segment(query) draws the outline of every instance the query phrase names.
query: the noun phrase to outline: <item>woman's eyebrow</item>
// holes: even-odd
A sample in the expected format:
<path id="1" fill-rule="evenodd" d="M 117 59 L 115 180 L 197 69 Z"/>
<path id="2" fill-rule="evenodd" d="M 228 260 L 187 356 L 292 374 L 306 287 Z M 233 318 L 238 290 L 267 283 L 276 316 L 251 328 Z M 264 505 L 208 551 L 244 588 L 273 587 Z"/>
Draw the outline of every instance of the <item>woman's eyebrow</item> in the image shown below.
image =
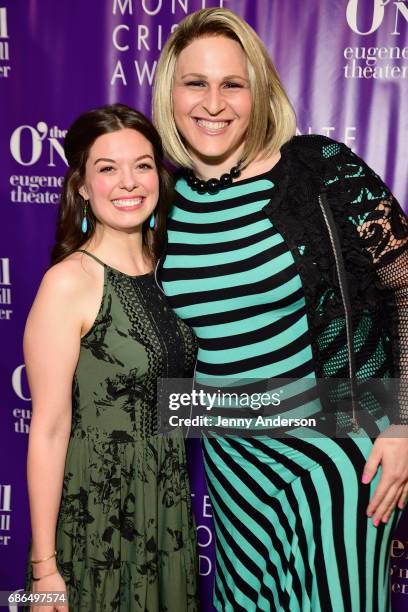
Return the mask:
<path id="1" fill-rule="evenodd" d="M 99 159 L 95 160 L 94 165 L 101 161 L 113 163 L 115 163 L 115 161 L 114 159 L 106 158 L 97 158 Z M 147 157 L 153 160 L 153 157 L 149 154 L 145 154 L 140 156 L 139 156 L 133 161 L 138 161 L 142 159 Z"/>

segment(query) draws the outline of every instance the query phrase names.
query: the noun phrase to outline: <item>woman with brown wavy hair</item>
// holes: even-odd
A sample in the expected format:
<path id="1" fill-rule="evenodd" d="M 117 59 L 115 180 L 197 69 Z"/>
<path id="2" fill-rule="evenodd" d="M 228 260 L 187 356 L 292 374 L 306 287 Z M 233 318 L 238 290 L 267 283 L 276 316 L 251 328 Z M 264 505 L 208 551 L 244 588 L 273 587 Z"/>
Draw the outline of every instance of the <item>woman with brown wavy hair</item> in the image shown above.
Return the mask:
<path id="1" fill-rule="evenodd" d="M 156 286 L 152 269 L 162 247 L 167 206 L 172 196 L 172 179 L 163 164 L 160 136 L 144 116 L 125 105 L 115 104 L 84 113 L 70 126 L 64 143 L 69 166 L 62 195 L 52 265 L 44 277 L 26 324 L 24 349 L 33 407 L 28 456 L 28 481 L 32 529 L 31 563 L 27 579 L 35 591 L 68 591 L 69 610 L 147 610 L 197 610 L 195 536 L 183 441 L 178 435 L 157 433 L 157 379 L 164 376 L 185 377 L 193 372 L 196 349 L 195 340 L 188 327 L 175 316 Z M 67 610 L 67 602 L 58 601 L 52 609 Z"/>

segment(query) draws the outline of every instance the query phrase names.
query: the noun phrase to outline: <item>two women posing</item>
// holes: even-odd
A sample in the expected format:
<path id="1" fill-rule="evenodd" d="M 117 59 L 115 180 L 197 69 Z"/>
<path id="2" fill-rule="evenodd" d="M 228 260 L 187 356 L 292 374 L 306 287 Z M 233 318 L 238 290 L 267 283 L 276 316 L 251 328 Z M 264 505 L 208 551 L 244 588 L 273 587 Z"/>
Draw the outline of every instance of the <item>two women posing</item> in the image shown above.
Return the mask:
<path id="1" fill-rule="evenodd" d="M 207 9 L 188 16 L 168 40 L 158 65 L 154 96 L 154 119 L 169 158 L 182 168 L 169 211 L 166 248 L 161 239 L 168 196 L 157 135 L 123 119 L 131 111 L 114 105 L 81 117 L 96 118 L 99 112 L 112 118 L 71 128 L 65 143 L 69 163 L 54 261 L 62 260 L 48 271 L 30 315 L 25 339 L 27 364 L 34 405 L 29 456 L 29 481 L 33 534 L 33 573 L 41 590 L 57 590 L 67 583 L 72 610 L 88 610 L 93 597 L 99 610 L 192 610 L 196 608 L 194 538 L 182 440 L 175 434 L 165 438 L 156 436 L 155 379 L 193 375 L 196 345 L 190 327 L 199 341 L 195 376 L 207 384 L 220 379 L 347 379 L 405 377 L 407 365 L 404 349 L 408 288 L 407 254 L 408 220 L 388 189 L 366 164 L 342 144 L 320 136 L 295 137 L 295 115 L 262 42 L 244 21 L 226 9 Z M 388 559 L 390 537 L 408 493 L 408 412 L 402 392 L 398 408 L 391 415 L 374 402 L 353 403 L 347 411 L 333 403 L 304 405 L 295 395 L 288 411 L 330 420 L 339 437 L 299 429 L 282 431 L 280 437 L 208 436 L 203 442 L 207 481 L 213 507 L 217 550 L 214 605 L 217 610 L 354 611 L 389 610 Z M 167 301 L 156 286 L 151 271 L 161 255 L 157 275 Z M 79 233 L 84 214 L 91 225 L 85 236 Z M 76 132 L 87 140 L 75 141 Z"/>

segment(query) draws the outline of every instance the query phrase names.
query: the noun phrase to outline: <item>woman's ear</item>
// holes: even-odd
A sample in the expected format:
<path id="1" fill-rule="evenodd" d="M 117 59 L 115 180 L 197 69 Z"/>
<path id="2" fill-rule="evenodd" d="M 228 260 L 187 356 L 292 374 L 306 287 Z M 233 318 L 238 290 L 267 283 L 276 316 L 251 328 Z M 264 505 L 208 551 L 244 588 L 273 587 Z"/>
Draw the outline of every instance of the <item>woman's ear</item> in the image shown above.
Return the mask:
<path id="1" fill-rule="evenodd" d="M 84 200 L 89 200 L 89 196 L 85 185 L 82 185 L 79 189 L 78 191 L 81 196 Z"/>

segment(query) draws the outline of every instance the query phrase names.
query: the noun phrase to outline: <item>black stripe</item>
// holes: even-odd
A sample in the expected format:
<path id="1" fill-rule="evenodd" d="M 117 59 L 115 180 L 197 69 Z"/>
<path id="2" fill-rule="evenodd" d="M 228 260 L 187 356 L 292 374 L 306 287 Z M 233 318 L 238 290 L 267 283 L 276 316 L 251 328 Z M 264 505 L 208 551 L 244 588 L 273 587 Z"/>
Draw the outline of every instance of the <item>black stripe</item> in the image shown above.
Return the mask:
<path id="1" fill-rule="evenodd" d="M 361 478 L 366 460 L 364 456 L 354 440 L 347 437 L 337 440 L 337 444 L 341 446 L 346 453 L 354 467 L 356 473 L 358 490 L 358 502 L 356 510 L 356 530 L 355 547 L 357 558 L 359 571 L 360 599 L 360 611 L 366 610 L 366 594 L 365 590 L 367 565 L 371 563 L 371 559 L 367 559 L 366 549 L 368 520 L 367 521 L 366 511 L 370 498 L 370 487 L 361 483 Z M 353 577 L 346 578 L 350 581 Z"/>
<path id="2" fill-rule="evenodd" d="M 167 225 L 168 229 L 182 232 L 203 234 L 227 231 L 244 227 L 261 220 L 265 220 L 265 216 L 260 210 L 247 215 L 225 221 L 221 221 L 214 223 L 202 223 L 202 224 L 182 222 L 169 218 Z"/>
<path id="3" fill-rule="evenodd" d="M 166 255 L 199 255 L 223 253 L 244 248 L 257 243 L 269 237 L 273 237 L 277 232 L 273 226 L 258 233 L 253 233 L 250 235 L 239 239 L 211 244 L 196 244 L 172 243 L 168 246 Z"/>
<path id="4" fill-rule="evenodd" d="M 197 328 L 205 326 L 244 320 L 248 318 L 269 312 L 274 309 L 288 307 L 303 297 L 303 290 L 300 288 L 290 295 L 273 303 L 257 304 L 234 310 L 197 316 L 197 317 L 184 318 L 184 321 L 192 327 Z M 174 298 L 168 298 L 168 300 L 172 300 Z"/>
<path id="5" fill-rule="evenodd" d="M 292 265 L 271 277 L 256 282 L 238 286 L 219 289 L 209 291 L 208 289 L 200 292 L 184 293 L 173 296 L 166 296 L 173 309 L 185 306 L 207 303 L 213 301 L 225 300 L 263 293 L 279 287 L 282 282 L 286 282 L 297 276 L 296 265 Z M 300 288 L 284 298 L 268 303 L 267 311 L 290 305 L 299 299 L 303 296 L 302 288 Z M 228 321 L 233 319 L 227 318 Z"/>
<path id="6" fill-rule="evenodd" d="M 252 331 L 226 337 L 220 337 L 208 339 L 200 338 L 200 348 L 203 350 L 219 349 L 217 350 L 244 347 L 269 338 L 271 339 L 285 330 L 289 328 L 301 319 L 305 314 L 305 309 L 302 307 L 297 310 L 263 327 Z"/>
<path id="7" fill-rule="evenodd" d="M 233 198 L 224 198 L 223 196 L 225 192 L 220 192 L 221 199 L 217 199 L 217 195 L 209 202 L 194 201 L 194 199 L 186 199 L 180 192 L 176 192 L 176 200 L 173 205 L 174 207 L 184 211 L 195 213 L 201 213 L 218 212 L 230 209 L 247 204 L 265 201 L 265 206 L 271 199 L 273 187 L 269 187 L 260 191 L 255 191 L 256 186 L 256 182 L 254 182 L 254 192 L 237 196 Z"/>
<path id="8" fill-rule="evenodd" d="M 272 260 L 287 252 L 287 248 L 286 243 L 282 242 L 274 246 L 264 249 L 260 252 L 248 258 L 224 264 L 217 264 L 210 266 L 201 266 L 197 265 L 191 269 L 186 267 L 180 268 L 174 267 L 167 269 L 164 266 L 161 272 L 161 282 L 170 282 L 183 280 L 202 279 L 207 280 L 220 276 L 224 276 L 251 271 L 265 264 L 270 263 L 272 273 L 273 267 Z M 294 265 L 293 263 L 279 273 L 282 275 L 287 269 L 288 271 Z M 219 259 L 222 260 L 222 255 Z"/>
<path id="9" fill-rule="evenodd" d="M 294 341 L 278 349 L 272 350 L 267 353 L 224 364 L 215 364 L 203 362 L 199 360 L 197 362 L 197 371 L 204 374 L 224 376 L 232 374 L 237 374 L 245 371 L 263 367 L 264 366 L 274 364 L 277 362 L 290 357 L 310 345 L 310 340 L 308 332 L 305 332 Z M 271 347 L 273 343 L 271 339 Z"/>
<path id="10" fill-rule="evenodd" d="M 373 573 L 372 584 L 375 585 L 373 592 L 373 606 L 372 608 L 373 612 L 383 612 L 383 610 L 379 608 L 379 599 L 378 595 L 379 589 L 378 590 L 379 580 L 379 567 L 382 544 L 384 527 L 384 523 L 380 522 L 380 523 L 376 529 L 378 531 L 375 543 L 374 557 L 373 562 Z"/>

